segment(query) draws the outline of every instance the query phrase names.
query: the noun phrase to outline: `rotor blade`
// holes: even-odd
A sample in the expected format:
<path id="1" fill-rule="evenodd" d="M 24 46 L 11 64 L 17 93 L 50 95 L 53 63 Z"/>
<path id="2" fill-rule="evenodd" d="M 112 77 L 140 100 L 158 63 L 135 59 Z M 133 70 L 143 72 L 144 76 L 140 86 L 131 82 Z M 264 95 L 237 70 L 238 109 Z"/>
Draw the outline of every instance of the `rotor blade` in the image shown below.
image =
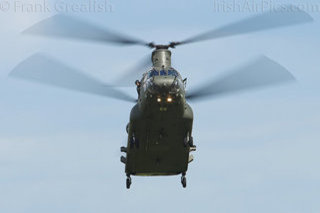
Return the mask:
<path id="1" fill-rule="evenodd" d="M 123 75 L 114 81 L 115 83 L 114 85 L 120 86 L 124 86 L 126 87 L 130 86 L 134 86 L 134 82 L 141 79 L 144 72 L 151 67 L 152 67 L 152 63 L 151 58 L 149 53 L 148 55 L 143 58 L 133 67 L 125 71 Z"/>
<path id="2" fill-rule="evenodd" d="M 198 89 L 191 92 L 187 94 L 186 99 L 194 100 L 210 96 L 215 96 L 238 92 L 246 90 L 252 89 L 279 84 L 295 80 L 294 76 L 286 69 L 284 67 L 270 59 L 265 56 L 262 56 L 242 67 L 237 69 L 221 78 L 210 82 L 206 84 Z"/>
<path id="3" fill-rule="evenodd" d="M 63 38 L 84 40 L 96 42 L 107 42 L 122 45 L 139 45 L 148 46 L 147 42 L 114 32 L 101 28 L 95 25 L 88 22 L 82 21 L 72 17 L 59 14 L 43 20 L 37 23 L 24 31 L 22 32 L 26 34 L 39 35 L 51 37 L 59 37 Z"/>
<path id="4" fill-rule="evenodd" d="M 188 38 L 181 42 L 176 42 L 176 45 L 185 44 L 201 41 L 212 39 L 216 39 L 254 32 L 276 28 L 305 23 L 313 21 L 313 18 L 307 13 L 292 5 L 287 5 L 278 9 L 255 16 L 233 23 L 227 25 L 195 36 Z"/>
<path id="5" fill-rule="evenodd" d="M 38 53 L 33 55 L 25 60 L 15 67 L 13 71 L 8 75 L 11 77 L 17 78 L 25 80 L 33 81 L 49 85 L 82 92 L 109 97 L 126 101 L 135 102 L 135 99 L 120 91 L 108 86 L 101 82 L 85 74 L 67 66 L 60 62 L 47 56 Z"/>

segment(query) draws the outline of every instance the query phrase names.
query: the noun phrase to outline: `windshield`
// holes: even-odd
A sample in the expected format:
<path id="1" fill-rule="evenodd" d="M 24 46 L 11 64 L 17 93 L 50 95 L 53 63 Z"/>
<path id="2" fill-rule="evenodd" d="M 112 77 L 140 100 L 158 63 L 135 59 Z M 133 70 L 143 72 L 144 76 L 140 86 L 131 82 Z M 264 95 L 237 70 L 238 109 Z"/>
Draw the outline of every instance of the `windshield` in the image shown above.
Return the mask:
<path id="1" fill-rule="evenodd" d="M 150 78 L 154 76 L 158 76 L 159 74 L 159 72 L 155 70 L 151 70 L 150 72 L 149 70 L 148 77 L 149 78 Z"/>
<path id="2" fill-rule="evenodd" d="M 162 70 L 163 75 L 169 76 L 169 75 L 173 77 L 154 78 L 155 75 L 156 76 L 160 76 L 162 71 L 158 71 L 152 70 L 145 76 L 144 84 L 143 85 L 144 89 L 149 91 L 150 92 L 155 94 L 162 93 L 168 93 L 172 94 L 177 93 L 184 89 L 184 85 L 182 80 L 180 76 L 177 71 L 171 70 L 166 71 Z M 154 76 L 153 77 L 149 77 L 152 76 Z"/>
<path id="3" fill-rule="evenodd" d="M 167 70 L 162 70 L 158 71 L 154 69 L 153 69 L 151 70 L 150 70 L 148 74 L 148 78 L 151 78 L 155 76 L 173 76 L 178 77 L 179 75 L 177 71 L 173 69 L 170 69 L 166 71 Z"/>

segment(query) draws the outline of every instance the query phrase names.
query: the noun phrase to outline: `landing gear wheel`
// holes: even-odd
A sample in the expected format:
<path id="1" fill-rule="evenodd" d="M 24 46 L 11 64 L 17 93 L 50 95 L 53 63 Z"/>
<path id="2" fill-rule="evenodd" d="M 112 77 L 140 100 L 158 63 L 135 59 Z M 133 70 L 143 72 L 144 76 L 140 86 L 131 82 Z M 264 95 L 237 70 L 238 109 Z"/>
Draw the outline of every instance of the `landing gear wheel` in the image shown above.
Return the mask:
<path id="1" fill-rule="evenodd" d="M 185 175 L 182 175 L 181 180 L 181 181 L 183 188 L 187 188 L 186 187 L 187 184 Z"/>
<path id="2" fill-rule="evenodd" d="M 129 177 L 127 177 L 126 182 L 126 188 L 129 189 L 130 189 L 131 183 L 131 178 Z"/>

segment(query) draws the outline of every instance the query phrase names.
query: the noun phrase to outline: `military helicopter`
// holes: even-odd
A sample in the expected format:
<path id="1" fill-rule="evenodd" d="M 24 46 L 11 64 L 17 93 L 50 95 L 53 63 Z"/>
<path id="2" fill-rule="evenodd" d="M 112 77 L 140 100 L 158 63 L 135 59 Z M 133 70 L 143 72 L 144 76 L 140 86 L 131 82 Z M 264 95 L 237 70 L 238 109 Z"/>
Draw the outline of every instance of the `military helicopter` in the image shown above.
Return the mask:
<path id="1" fill-rule="evenodd" d="M 206 40 L 222 38 L 269 29 L 310 22 L 314 19 L 308 14 L 292 5 L 288 5 L 278 10 L 264 13 L 200 34 L 178 42 L 171 42 L 166 45 L 159 45 L 152 42 L 148 42 L 102 28 L 91 23 L 60 14 L 54 16 L 35 24 L 22 33 L 29 34 L 82 40 L 123 45 L 139 45 L 153 49 L 151 58 L 145 59 L 123 77 L 114 85 L 106 84 L 64 64 L 53 58 L 41 53 L 36 53 L 23 61 L 15 67 L 10 76 L 83 92 L 114 98 L 135 103 L 130 114 L 130 120 L 126 128 L 128 135 L 127 146 L 120 149 L 127 156 L 121 156 L 121 162 L 125 164 L 126 186 L 129 190 L 131 183 L 131 175 L 147 176 L 166 175 L 181 175 L 181 184 L 186 188 L 186 174 L 189 163 L 194 159 L 190 152 L 197 150 L 192 137 L 193 117 L 193 112 L 187 101 L 194 101 L 223 95 L 235 92 L 283 83 L 294 80 L 293 76 L 284 67 L 265 56 L 261 56 L 218 79 L 211 80 L 194 90 L 186 90 L 186 78 L 182 78 L 179 72 L 171 66 L 171 49 L 178 46 Z M 135 84 L 138 94 L 138 98 L 133 98 L 115 87 L 122 86 L 123 80 Z M 135 76 L 140 76 L 139 80 Z"/>

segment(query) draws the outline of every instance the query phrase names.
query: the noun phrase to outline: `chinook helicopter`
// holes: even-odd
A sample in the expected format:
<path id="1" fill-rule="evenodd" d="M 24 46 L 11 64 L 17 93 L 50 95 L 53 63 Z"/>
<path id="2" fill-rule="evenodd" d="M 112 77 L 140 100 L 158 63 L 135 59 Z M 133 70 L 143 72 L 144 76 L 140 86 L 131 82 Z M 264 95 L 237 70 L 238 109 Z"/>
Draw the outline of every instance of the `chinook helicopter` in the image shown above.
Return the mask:
<path id="1" fill-rule="evenodd" d="M 54 16 L 35 24 L 22 33 L 29 34 L 82 40 L 123 45 L 139 45 L 153 49 L 151 58 L 144 59 L 133 69 L 117 81 L 115 85 L 106 84 L 62 63 L 52 57 L 39 53 L 34 54 L 17 65 L 10 74 L 11 77 L 34 81 L 50 85 L 136 103 L 130 112 L 130 120 L 126 128 L 128 134 L 127 147 L 121 147 L 121 152 L 126 154 L 119 159 L 125 164 L 126 186 L 129 190 L 131 183 L 131 175 L 149 176 L 164 175 L 181 175 L 181 184 L 186 188 L 186 174 L 189 163 L 194 159 L 190 152 L 197 150 L 192 137 L 193 117 L 193 112 L 187 101 L 194 101 L 246 90 L 288 82 L 295 79 L 284 67 L 265 56 L 258 57 L 244 66 L 238 68 L 217 79 L 211 80 L 194 90 L 186 90 L 186 78 L 182 78 L 179 72 L 171 66 L 171 49 L 178 46 L 206 40 L 222 38 L 269 29 L 309 22 L 313 20 L 309 14 L 291 5 L 289 5 L 280 9 L 254 16 L 189 38 L 178 42 L 171 42 L 166 45 L 158 45 L 152 42 L 148 42 L 101 28 L 91 23 L 60 14 Z M 135 84 L 139 98 L 133 98 L 116 88 L 116 86 L 123 86 L 123 82 Z"/>

